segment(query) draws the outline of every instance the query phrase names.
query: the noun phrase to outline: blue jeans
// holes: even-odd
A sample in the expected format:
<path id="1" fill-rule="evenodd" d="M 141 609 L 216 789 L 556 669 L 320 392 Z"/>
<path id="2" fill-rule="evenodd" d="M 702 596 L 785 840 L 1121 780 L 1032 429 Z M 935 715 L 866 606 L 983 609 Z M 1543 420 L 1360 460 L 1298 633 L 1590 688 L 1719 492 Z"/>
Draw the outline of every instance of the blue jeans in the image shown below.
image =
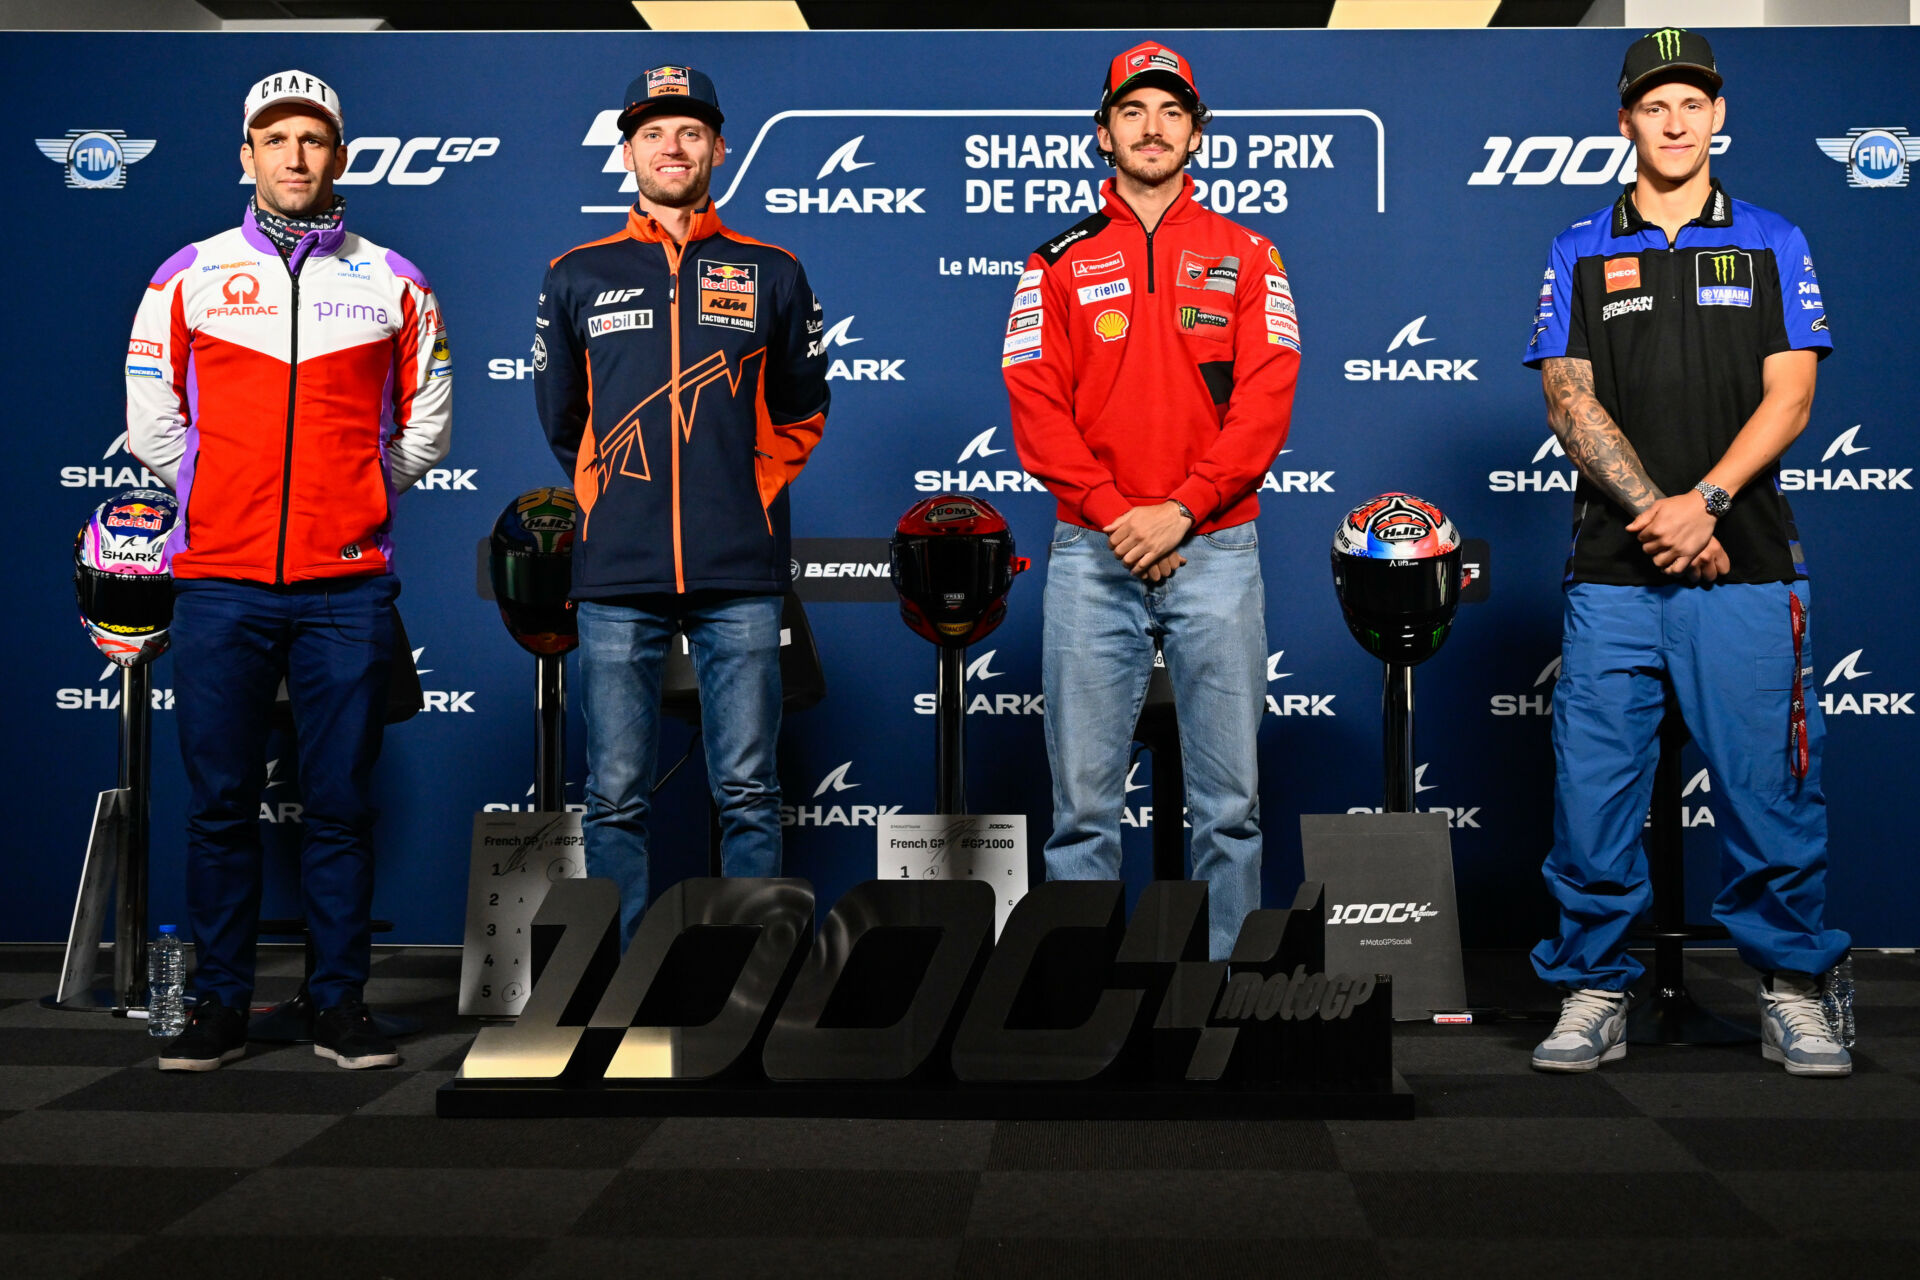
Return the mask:
<path id="1" fill-rule="evenodd" d="M 1642 835 L 1651 797 L 1666 686 L 1670 681 L 1684 719 L 1710 767 L 1722 847 L 1721 882 L 1712 915 L 1728 929 L 1741 958 L 1757 969 L 1823 973 L 1846 954 L 1848 935 L 1823 926 L 1828 825 L 1820 772 L 1825 723 L 1815 695 L 1811 628 L 1801 645 L 1810 766 L 1804 779 L 1793 778 L 1789 758 L 1789 709 L 1794 661 L 1787 583 L 1654 588 L 1577 584 L 1566 591 L 1562 672 L 1553 695 L 1556 772 L 1555 842 L 1543 872 L 1561 912 L 1558 934 L 1536 946 L 1531 957 L 1541 978 L 1564 987 L 1624 990 L 1645 971 L 1626 951 L 1627 930 L 1652 899 Z M 1805 582 L 1790 589 L 1808 602 Z"/>
<path id="2" fill-rule="evenodd" d="M 194 990 L 232 1008 L 247 1008 L 253 992 L 263 862 L 259 825 L 271 717 L 281 679 L 287 682 L 296 736 L 305 833 L 301 854 L 301 888 L 315 961 L 309 992 L 319 1009 L 361 999 L 370 964 L 370 929 L 374 873 L 372 780 L 382 741 L 395 634 L 392 605 L 401 587 L 397 579 L 383 574 L 280 587 L 210 579 L 176 580 L 172 625 L 176 723 L 190 792 L 187 815 L 187 902 L 197 961 Z"/>
<path id="3" fill-rule="evenodd" d="M 668 641 L 681 628 L 687 635 L 698 680 L 706 764 L 712 797 L 720 813 L 723 872 L 732 877 L 778 876 L 783 852 L 776 747 L 781 722 L 780 627 L 783 599 L 776 595 L 625 597 L 622 602 L 582 601 L 577 605 L 588 765 L 584 833 L 587 874 L 614 880 L 620 889 L 623 944 L 633 936 L 649 902 L 649 822 L 657 756 L 662 668 Z"/>
<path id="4" fill-rule="evenodd" d="M 1258 815 L 1256 738 L 1265 708 L 1264 598 L 1255 525 L 1249 522 L 1190 539 L 1180 549 L 1190 562 L 1156 585 L 1132 576 L 1099 531 L 1058 521 L 1051 546 L 1044 596 L 1043 680 L 1046 739 L 1053 782 L 1054 826 L 1044 851 L 1049 879 L 1118 879 L 1121 867 L 1121 818 L 1130 745 L 1152 672 L 1155 638 L 1161 641 L 1175 696 L 1190 819 L 1192 875 L 1209 884 L 1210 952 L 1215 960 L 1226 960 L 1246 914 L 1260 905 L 1262 843 Z M 1178 815 L 1156 815 L 1156 821 L 1179 821 Z"/>

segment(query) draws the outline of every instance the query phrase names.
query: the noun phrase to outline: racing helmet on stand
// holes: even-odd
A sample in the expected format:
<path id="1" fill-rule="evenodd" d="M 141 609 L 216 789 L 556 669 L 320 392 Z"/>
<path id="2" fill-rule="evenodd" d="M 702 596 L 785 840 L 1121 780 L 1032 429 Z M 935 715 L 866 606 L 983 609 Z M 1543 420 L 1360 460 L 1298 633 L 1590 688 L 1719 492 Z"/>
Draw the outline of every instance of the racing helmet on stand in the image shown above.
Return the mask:
<path id="1" fill-rule="evenodd" d="M 1408 493 L 1392 492 L 1375 497 L 1348 512 L 1335 531 L 1331 554 L 1334 582 L 1348 629 L 1368 652 L 1386 662 L 1411 666 L 1425 661 L 1438 651 L 1449 633 L 1463 586 L 1461 538 L 1451 521 L 1434 505 Z"/>
<path id="2" fill-rule="evenodd" d="M 489 544 L 489 577 L 502 620 L 514 640 L 528 652 L 544 656 L 565 654 L 578 646 L 577 619 L 571 599 L 571 554 L 579 520 L 579 506 L 571 488 L 543 487 L 526 491 L 508 503 L 494 525 Z"/>
<path id="3" fill-rule="evenodd" d="M 964 648 L 995 630 L 1006 615 L 1006 597 L 1015 575 L 1027 569 L 1029 561 L 1014 554 L 1014 540 L 1004 517 L 985 500 L 950 494 L 922 500 L 902 515 L 890 543 L 891 577 L 900 601 L 902 619 L 916 632 L 942 648 Z"/>
<path id="4" fill-rule="evenodd" d="M 95 645 L 116 664 L 129 668 L 155 659 L 167 650 L 173 605 L 170 540 L 178 519 L 178 501 L 172 493 L 163 490 L 139 488 L 120 491 L 98 505 L 74 540 L 75 586 L 81 621 Z"/>

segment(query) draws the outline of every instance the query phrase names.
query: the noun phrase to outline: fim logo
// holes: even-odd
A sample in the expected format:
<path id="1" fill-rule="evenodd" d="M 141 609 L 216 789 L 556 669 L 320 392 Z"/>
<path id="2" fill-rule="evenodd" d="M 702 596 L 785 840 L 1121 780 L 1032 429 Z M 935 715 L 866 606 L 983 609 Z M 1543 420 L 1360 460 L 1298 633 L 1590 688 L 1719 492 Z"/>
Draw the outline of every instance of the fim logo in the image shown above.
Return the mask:
<path id="1" fill-rule="evenodd" d="M 1685 799 L 1698 793 L 1710 793 L 1712 789 L 1709 771 L 1703 767 L 1685 783 L 1682 792 L 1681 818 L 1684 829 L 1702 826 L 1711 827 L 1716 826 L 1712 810 L 1703 802 L 1695 806 L 1689 806 L 1684 803 Z M 1651 827 L 1653 820 L 1653 815 L 1651 809 L 1642 826 Z"/>
<path id="2" fill-rule="evenodd" d="M 859 804 L 844 805 L 828 804 L 781 805 L 781 827 L 877 826 L 878 817 L 897 815 L 903 806 Z M 812 791 L 810 798 L 831 800 L 834 794 L 857 789 L 864 784 L 847 781 L 852 762 L 848 760 L 831 769 Z"/>
<path id="3" fill-rule="evenodd" d="M 117 190 L 126 185 L 128 167 L 146 158 L 156 145 L 156 140 L 130 139 L 122 129 L 70 130 L 61 138 L 35 140 L 37 148 L 50 160 L 64 167 L 66 187 L 72 189 Z"/>
<path id="4" fill-rule="evenodd" d="M 1819 697 L 1820 708 L 1827 715 L 1915 715 L 1912 703 L 1915 693 L 1848 692 L 1844 685 L 1839 693 L 1823 692 Z M 1857 648 L 1833 666 L 1821 683 L 1824 690 L 1839 681 L 1850 682 L 1874 674 L 1859 667 L 1863 651 Z"/>
<path id="5" fill-rule="evenodd" d="M 1909 184 L 1911 163 L 1920 159 L 1920 140 L 1910 136 L 1906 127 L 1857 127 L 1843 137 L 1814 139 L 1818 148 L 1831 159 L 1845 165 L 1849 186 L 1856 188 L 1890 188 L 1905 187 Z"/>
<path id="6" fill-rule="evenodd" d="M 1433 806 L 1419 809 L 1419 812 L 1439 813 L 1446 816 L 1450 828 L 1457 829 L 1471 828 L 1482 829 L 1475 816 L 1482 810 L 1479 806 L 1459 807 Z M 1423 763 L 1416 767 L 1414 782 L 1415 794 L 1435 789 L 1437 785 L 1425 783 L 1425 777 L 1429 764 Z M 1383 812 L 1380 807 L 1357 806 L 1346 809 L 1349 814 Z"/>
<path id="7" fill-rule="evenodd" d="M 1552 683 L 1558 680 L 1562 667 L 1562 658 L 1556 655 L 1538 674 L 1532 684 L 1534 691 L 1548 685 L 1546 691 L 1526 694 L 1494 694 L 1490 701 L 1490 714 L 1496 717 L 1527 716 L 1544 716 L 1552 713 Z"/>
<path id="8" fill-rule="evenodd" d="M 96 488 L 118 489 L 135 487 L 152 488 L 165 487 L 158 477 L 143 466 L 75 466 L 61 467 L 59 472 L 61 488 Z M 127 452 L 128 434 L 123 430 L 112 441 L 102 456 L 103 462 L 109 463 L 118 455 L 124 455 L 131 461 L 133 456 Z"/>
<path id="9" fill-rule="evenodd" d="M 1536 450 L 1531 459 L 1531 470 L 1497 470 L 1489 473 L 1489 488 L 1491 492 L 1537 492 L 1555 490 L 1572 493 L 1576 486 L 1577 472 L 1571 468 L 1540 469 L 1538 464 L 1549 458 L 1565 458 L 1564 448 L 1557 437 L 1550 434 Z"/>
<path id="10" fill-rule="evenodd" d="M 1041 693 L 1026 694 L 1005 692 L 990 694 L 981 691 L 969 699 L 966 709 L 967 715 L 1039 715 L 1044 713 L 1044 699 Z M 965 680 L 982 682 L 1001 677 L 1006 673 L 992 670 L 991 665 L 998 652 L 995 648 L 970 661 L 965 672 Z M 915 694 L 913 701 L 915 714 L 936 715 L 938 698 L 934 691 Z"/>
<path id="11" fill-rule="evenodd" d="M 901 370 L 905 359 L 862 358 L 850 360 L 836 357 L 830 363 L 826 378 L 853 381 L 905 381 Z M 855 316 L 849 315 L 828 328 L 808 348 L 808 357 L 817 357 L 835 348 L 854 344 L 865 340 L 850 336 L 849 328 Z"/>
<path id="12" fill-rule="evenodd" d="M 1395 381 L 1448 382 L 1479 381 L 1473 371 L 1478 359 L 1449 359 L 1435 358 L 1423 360 L 1408 358 L 1398 361 L 1389 358 L 1384 360 L 1352 359 L 1344 363 L 1344 378 L 1349 381 Z M 1393 337 L 1387 350 L 1389 357 L 1395 351 L 1412 348 L 1434 340 L 1420 335 L 1421 327 L 1427 317 L 1421 315 L 1405 326 Z"/>
<path id="13" fill-rule="evenodd" d="M 914 473 L 914 490 L 924 493 L 1011 492 L 1045 492 L 1044 486 L 1034 477 L 1020 469 L 1007 467 L 993 470 L 919 470 Z M 998 428 L 991 427 L 972 438 L 957 457 L 957 465 L 973 460 L 984 462 L 991 457 L 1007 453 L 1007 449 L 993 446 L 992 441 Z"/>
<path id="14" fill-rule="evenodd" d="M 1331 705 L 1337 695 L 1327 694 L 1285 693 L 1278 695 L 1269 692 L 1266 696 L 1266 709 L 1268 714 L 1279 716 L 1320 716 L 1333 717 L 1337 714 Z M 1284 655 L 1284 649 L 1268 655 L 1266 677 L 1269 682 L 1291 678 L 1294 673 L 1281 671 L 1279 667 Z"/>
<path id="15" fill-rule="evenodd" d="M 1847 467 L 1831 468 L 1822 466 L 1813 468 L 1783 468 L 1777 473 L 1782 491 L 1851 490 L 1887 492 L 1897 490 L 1912 491 L 1911 468 L 1868 467 L 1856 468 Z M 1868 451 L 1872 447 L 1856 443 L 1862 425 L 1856 424 L 1835 437 L 1819 460 L 1824 464 L 1837 458 L 1843 459 Z"/>
<path id="16" fill-rule="evenodd" d="M 121 689 L 118 675 L 122 669 L 116 664 L 108 663 L 97 679 L 100 684 L 112 683 L 106 687 L 61 688 L 56 690 L 56 708 L 63 711 L 96 709 L 117 711 L 121 703 Z M 174 690 L 157 688 L 150 688 L 150 706 L 152 710 L 171 710 L 174 706 Z"/>

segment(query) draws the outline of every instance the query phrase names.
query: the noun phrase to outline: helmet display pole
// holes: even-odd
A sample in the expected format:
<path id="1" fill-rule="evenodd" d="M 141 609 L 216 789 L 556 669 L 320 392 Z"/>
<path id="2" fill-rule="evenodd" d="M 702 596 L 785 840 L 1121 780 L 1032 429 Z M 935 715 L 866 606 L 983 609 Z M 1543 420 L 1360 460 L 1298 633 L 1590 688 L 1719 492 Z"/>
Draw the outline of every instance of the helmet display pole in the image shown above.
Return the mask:
<path id="1" fill-rule="evenodd" d="M 1407 813 L 1413 811 L 1415 790 L 1414 768 L 1413 715 L 1414 711 L 1413 666 L 1390 661 L 1385 664 L 1383 696 L 1384 784 L 1384 812 Z"/>
<path id="2" fill-rule="evenodd" d="M 541 812 L 557 812 L 564 809 L 566 690 L 565 654 L 542 654 L 537 656 L 536 714 L 536 809 Z"/>
<path id="3" fill-rule="evenodd" d="M 938 651 L 935 766 L 937 795 L 936 812 L 946 815 L 963 815 L 967 813 L 965 794 L 965 697 L 964 693 L 966 649 L 941 647 Z"/>

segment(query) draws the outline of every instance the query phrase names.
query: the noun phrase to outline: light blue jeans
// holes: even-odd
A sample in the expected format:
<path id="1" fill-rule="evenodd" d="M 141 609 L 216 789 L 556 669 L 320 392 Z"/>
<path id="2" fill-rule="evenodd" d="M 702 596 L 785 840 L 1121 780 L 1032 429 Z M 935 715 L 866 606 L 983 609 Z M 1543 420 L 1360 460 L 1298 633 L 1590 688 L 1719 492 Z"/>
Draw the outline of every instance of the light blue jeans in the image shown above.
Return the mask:
<path id="1" fill-rule="evenodd" d="M 583 828 L 587 874 L 614 880 L 620 890 L 623 944 L 632 937 L 649 902 L 649 822 L 657 759 L 662 671 L 667 644 L 678 628 L 686 631 L 698 680 L 709 787 L 720 816 L 723 874 L 741 877 L 778 876 L 783 853 L 776 748 L 781 722 L 782 690 L 779 662 L 782 598 L 776 595 L 629 597 L 625 602 L 581 601 L 577 606 L 588 768 Z"/>
<path id="2" fill-rule="evenodd" d="M 1175 696 L 1191 826 L 1191 875 L 1209 883 L 1211 957 L 1226 960 L 1246 913 L 1260 906 L 1262 845 L 1259 825 L 1256 738 L 1265 706 L 1264 598 L 1255 525 L 1249 522 L 1190 539 L 1180 549 L 1190 562 L 1156 585 L 1129 574 L 1099 531 L 1058 521 L 1050 549 L 1044 600 L 1043 678 L 1046 738 L 1053 783 L 1054 827 L 1044 850 L 1049 879 L 1118 879 L 1121 867 L 1121 820 L 1130 744 L 1152 672 L 1155 638 L 1161 641 Z"/>

